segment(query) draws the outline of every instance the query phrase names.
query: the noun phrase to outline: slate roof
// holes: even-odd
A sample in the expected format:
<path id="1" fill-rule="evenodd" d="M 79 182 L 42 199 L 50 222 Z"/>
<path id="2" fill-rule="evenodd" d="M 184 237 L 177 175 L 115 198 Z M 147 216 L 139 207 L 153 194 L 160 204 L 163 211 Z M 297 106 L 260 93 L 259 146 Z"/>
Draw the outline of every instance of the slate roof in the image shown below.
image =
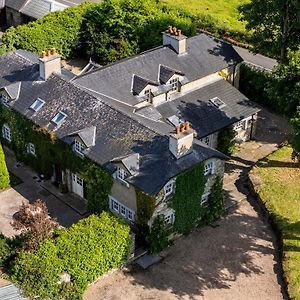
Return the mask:
<path id="1" fill-rule="evenodd" d="M 153 85 L 157 85 L 157 83 L 151 82 L 151 81 L 136 75 L 133 75 L 132 80 L 132 91 L 134 95 L 139 95 L 144 88 L 149 84 Z"/>
<path id="2" fill-rule="evenodd" d="M 19 98 L 11 103 L 11 107 L 41 127 L 45 127 L 54 132 L 61 139 L 69 143 L 73 142 L 70 137 L 75 132 L 84 132 L 86 128 L 96 127 L 96 135 L 95 144 L 85 151 L 86 156 L 98 164 L 111 169 L 111 161 L 115 158 L 130 155 L 136 153 L 140 154 L 140 173 L 129 181 L 133 184 L 148 193 L 154 195 L 159 192 L 160 188 L 172 177 L 199 162 L 210 157 L 218 157 L 225 158 L 222 154 L 215 150 L 201 146 L 195 146 L 192 154 L 177 161 L 170 153 L 168 143 L 168 136 L 162 135 L 147 127 L 136 120 L 114 108 L 104 101 L 89 94 L 57 74 L 51 75 L 47 81 L 40 81 L 38 65 L 27 59 L 32 56 L 18 52 L 12 52 L 5 55 L 0 56 L 0 89 L 22 80 Z M 51 120 L 59 111 L 63 111 L 67 116 L 60 126 L 56 127 Z M 37 98 L 42 99 L 45 103 L 38 112 L 34 112 L 30 107 Z M 165 169 L 170 166 L 170 170 Z"/>
<path id="3" fill-rule="evenodd" d="M 196 130 L 198 139 L 220 130 L 226 127 L 258 112 L 260 109 L 250 100 L 229 83 L 222 78 L 220 79 L 206 86 L 170 101 L 156 107 L 157 111 L 162 115 L 162 119 L 166 121 L 170 116 L 175 115 L 189 122 L 192 128 Z M 215 97 L 219 98 L 227 105 L 220 109 L 213 105 L 209 100 Z"/>
<path id="4" fill-rule="evenodd" d="M 187 53 L 182 55 L 177 55 L 177 53 L 168 46 L 159 47 L 130 58 L 126 59 L 120 61 L 79 77 L 74 80 L 75 83 L 101 95 L 105 95 L 114 99 L 120 100 L 130 105 L 135 105 L 140 101 L 131 93 L 131 84 L 133 73 L 152 82 L 157 82 L 158 78 L 159 67 L 161 64 L 185 74 L 186 81 L 191 81 L 211 74 L 229 66 L 242 61 L 242 59 L 230 44 L 206 34 L 200 34 L 187 39 Z"/>
<path id="5" fill-rule="evenodd" d="M 21 82 L 17 82 L 13 83 L 5 87 L 5 89 L 9 96 L 13 99 L 14 99 L 18 98 L 20 90 Z"/>
<path id="6" fill-rule="evenodd" d="M 13 9 L 17 11 L 19 11 L 28 0 L 6 0 L 5 3 L 6 6 Z"/>
<path id="7" fill-rule="evenodd" d="M 164 84 L 167 83 L 170 78 L 175 74 L 177 74 L 184 75 L 184 74 L 176 70 L 175 70 L 163 65 L 160 65 L 159 72 L 159 81 Z"/>

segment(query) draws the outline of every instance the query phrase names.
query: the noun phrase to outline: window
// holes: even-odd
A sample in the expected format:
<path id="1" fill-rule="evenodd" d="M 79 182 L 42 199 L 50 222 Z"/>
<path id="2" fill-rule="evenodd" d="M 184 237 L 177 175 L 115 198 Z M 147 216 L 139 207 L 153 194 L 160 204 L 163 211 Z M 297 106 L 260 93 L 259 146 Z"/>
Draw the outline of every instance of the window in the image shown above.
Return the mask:
<path id="1" fill-rule="evenodd" d="M 210 136 L 207 136 L 201 139 L 200 140 L 201 142 L 209 146 L 210 146 Z"/>
<path id="2" fill-rule="evenodd" d="M 212 161 L 207 163 L 204 165 L 204 175 L 214 174 L 213 173 L 213 169 L 214 165 Z"/>
<path id="3" fill-rule="evenodd" d="M 8 104 L 10 99 L 7 95 L 3 94 L 0 94 L 0 101 L 4 106 L 8 107 L 9 105 Z"/>
<path id="4" fill-rule="evenodd" d="M 202 195 L 200 203 L 201 206 L 207 205 L 208 203 L 210 193 L 206 193 Z"/>
<path id="5" fill-rule="evenodd" d="M 67 116 L 66 114 L 60 111 L 51 121 L 52 122 L 57 125 L 59 125 Z"/>
<path id="6" fill-rule="evenodd" d="M 151 89 L 146 89 L 148 90 L 145 90 L 144 94 L 146 98 L 146 99 L 149 103 L 150 101 L 151 103 L 152 95 Z"/>
<path id="7" fill-rule="evenodd" d="M 233 128 L 235 129 L 233 130 L 239 131 L 237 130 L 241 130 L 245 128 L 246 121 L 245 120 L 241 120 L 243 121 L 240 121 L 236 123 L 235 123 Z"/>
<path id="8" fill-rule="evenodd" d="M 174 224 L 175 219 L 174 212 L 172 211 L 169 212 L 165 214 L 165 219 L 166 223 L 170 224 Z"/>
<path id="9" fill-rule="evenodd" d="M 175 182 L 176 181 L 172 180 L 168 182 L 164 187 L 164 198 L 165 198 L 172 194 L 173 192 L 174 194 Z"/>
<path id="10" fill-rule="evenodd" d="M 27 146 L 27 153 L 31 154 L 35 156 L 36 156 L 35 145 L 31 143 L 28 143 Z"/>
<path id="11" fill-rule="evenodd" d="M 11 131 L 8 125 L 5 123 L 4 125 L 3 123 L 2 130 L 2 137 L 8 141 L 9 142 L 11 142 Z"/>
<path id="12" fill-rule="evenodd" d="M 109 205 L 111 210 L 129 221 L 134 221 L 134 212 L 130 209 L 125 206 L 112 197 L 110 195 L 109 197 Z"/>
<path id="13" fill-rule="evenodd" d="M 45 103 L 45 101 L 44 101 L 39 98 L 37 98 L 34 103 L 29 107 L 36 112 L 40 110 L 41 108 Z"/>
<path id="14" fill-rule="evenodd" d="M 171 80 L 170 79 L 171 91 L 178 91 L 179 83 L 179 78 L 175 78 Z"/>
<path id="15" fill-rule="evenodd" d="M 220 109 L 226 106 L 226 105 L 220 98 L 216 97 L 215 97 L 211 99 L 210 98 L 210 102 L 216 107 Z"/>
<path id="16" fill-rule="evenodd" d="M 73 148 L 75 152 L 79 154 L 80 156 L 84 156 L 84 153 L 83 152 L 86 147 L 82 143 L 75 139 Z"/>
<path id="17" fill-rule="evenodd" d="M 125 180 L 126 178 L 127 176 L 128 178 L 129 173 L 124 170 L 123 168 L 119 167 L 117 167 L 117 178 L 121 180 Z"/>

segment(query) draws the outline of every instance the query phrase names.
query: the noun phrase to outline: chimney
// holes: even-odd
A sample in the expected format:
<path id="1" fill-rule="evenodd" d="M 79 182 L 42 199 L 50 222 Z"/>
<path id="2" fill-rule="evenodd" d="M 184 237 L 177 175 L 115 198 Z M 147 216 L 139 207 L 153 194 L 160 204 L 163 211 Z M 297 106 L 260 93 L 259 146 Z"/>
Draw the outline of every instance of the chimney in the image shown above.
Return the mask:
<path id="1" fill-rule="evenodd" d="M 190 128 L 190 124 L 186 122 L 175 129 L 175 133 L 171 133 L 169 139 L 169 149 L 172 154 L 178 159 L 192 152 L 193 147 L 194 130 Z"/>
<path id="2" fill-rule="evenodd" d="M 175 27 L 169 26 L 169 28 L 164 32 L 163 33 L 163 46 L 169 45 L 173 47 L 173 48 L 177 53 L 178 55 L 186 53 L 186 41 L 187 37 L 182 34 L 181 30 L 179 30 Z"/>
<path id="3" fill-rule="evenodd" d="M 39 63 L 40 77 L 44 80 L 46 81 L 53 73 L 57 73 L 61 74 L 61 56 L 57 53 L 55 48 L 50 49 L 52 50 L 42 51 L 42 52 L 39 59 Z"/>

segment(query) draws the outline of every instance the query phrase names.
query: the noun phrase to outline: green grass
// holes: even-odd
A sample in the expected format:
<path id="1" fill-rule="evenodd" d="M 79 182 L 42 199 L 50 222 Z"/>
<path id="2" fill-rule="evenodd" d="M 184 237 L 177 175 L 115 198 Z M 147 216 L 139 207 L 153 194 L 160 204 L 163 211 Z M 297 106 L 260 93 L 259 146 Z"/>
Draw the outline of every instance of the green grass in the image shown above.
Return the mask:
<path id="1" fill-rule="evenodd" d="M 284 275 L 288 284 L 288 290 L 289 294 L 292 299 L 300 299 L 300 171 L 299 164 L 294 163 L 291 159 L 292 148 L 288 147 L 284 147 L 272 154 L 262 161 L 253 169 L 252 173 L 259 176 L 262 184 L 260 188 L 259 194 L 278 226 L 282 233 L 283 243 L 283 265 Z"/>
<path id="2" fill-rule="evenodd" d="M 239 21 L 240 15 L 238 11 L 238 7 L 242 4 L 249 2 L 251 0 L 188 0 L 163 0 L 163 3 L 165 3 L 172 7 L 185 10 L 194 14 L 207 15 L 211 16 L 218 23 L 219 27 L 224 27 L 230 30 L 245 32 L 245 22 Z"/>

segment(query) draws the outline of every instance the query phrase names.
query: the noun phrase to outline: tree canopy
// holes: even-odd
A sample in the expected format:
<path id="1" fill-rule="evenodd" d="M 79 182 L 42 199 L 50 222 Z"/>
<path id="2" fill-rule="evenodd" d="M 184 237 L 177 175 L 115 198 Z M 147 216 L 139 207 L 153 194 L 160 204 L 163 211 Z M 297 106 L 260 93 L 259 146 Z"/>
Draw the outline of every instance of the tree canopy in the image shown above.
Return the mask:
<path id="1" fill-rule="evenodd" d="M 252 0 L 252 1 L 240 7 L 240 12 L 243 14 L 242 19 L 248 22 L 247 23 L 246 28 L 252 31 L 252 41 L 255 51 L 264 53 L 273 57 L 277 58 L 283 63 L 287 57 L 287 49 L 296 50 L 296 49 L 300 43 L 300 5 L 299 0 L 268 0 L 264 1 L 258 0 Z"/>

